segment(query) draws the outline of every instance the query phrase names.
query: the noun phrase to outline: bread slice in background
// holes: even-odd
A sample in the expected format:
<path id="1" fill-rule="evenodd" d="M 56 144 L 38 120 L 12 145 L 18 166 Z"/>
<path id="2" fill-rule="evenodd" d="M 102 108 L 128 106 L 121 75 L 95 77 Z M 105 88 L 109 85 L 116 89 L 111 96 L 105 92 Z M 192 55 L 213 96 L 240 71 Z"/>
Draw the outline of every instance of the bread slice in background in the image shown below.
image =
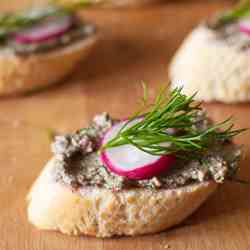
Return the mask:
<path id="1" fill-rule="evenodd" d="M 179 49 L 173 59 L 170 65 L 169 72 L 172 88 L 179 86 L 183 86 L 183 92 L 188 95 L 191 95 L 197 91 L 196 99 L 209 102 L 212 101 L 218 101 L 227 103 L 246 102 L 250 101 L 250 60 L 249 53 L 245 51 L 241 51 L 237 48 L 229 45 L 223 41 L 217 41 L 215 32 L 204 25 L 200 25 L 191 32 Z"/>
<path id="2" fill-rule="evenodd" d="M 39 53 L 35 53 L 28 55 L 20 55 L 15 53 L 11 48 L 5 47 L 0 50 L 0 95 L 8 95 L 19 94 L 37 90 L 56 83 L 62 80 L 67 76 L 72 73 L 75 68 L 80 61 L 86 59 L 95 45 L 98 39 L 96 33 L 69 45 L 45 52 Z"/>

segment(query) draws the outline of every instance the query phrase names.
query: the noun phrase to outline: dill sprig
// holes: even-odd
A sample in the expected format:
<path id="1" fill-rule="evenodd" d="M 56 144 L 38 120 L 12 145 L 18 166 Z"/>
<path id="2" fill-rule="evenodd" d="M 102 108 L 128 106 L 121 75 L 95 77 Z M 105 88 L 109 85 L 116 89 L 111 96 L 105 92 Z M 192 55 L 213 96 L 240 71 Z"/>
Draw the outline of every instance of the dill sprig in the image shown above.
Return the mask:
<path id="1" fill-rule="evenodd" d="M 244 17 L 250 16 L 250 0 L 242 0 L 234 8 L 228 11 L 226 11 L 218 15 L 215 19 L 210 22 L 210 26 L 213 28 L 218 28 L 226 24 L 236 21 L 241 18 Z"/>
<path id="2" fill-rule="evenodd" d="M 209 146 L 217 141 L 229 140 L 233 137 L 246 130 L 243 129 L 234 130 L 231 118 L 229 118 L 222 122 L 210 126 L 204 130 L 197 129 L 197 123 L 200 116 L 201 108 L 201 103 L 195 102 L 194 98 L 196 94 L 189 96 L 182 93 L 182 88 L 177 88 L 172 91 L 169 96 L 166 87 L 160 91 L 153 104 L 147 105 L 149 110 L 146 112 L 143 110 L 138 112 L 130 118 L 113 139 L 103 146 L 104 149 L 115 147 L 127 144 L 133 145 L 143 151 L 152 155 L 165 155 L 174 154 L 178 157 L 181 157 L 187 153 L 191 153 L 189 157 L 201 154 L 208 150 Z M 144 117 L 131 126 L 131 122 L 141 117 Z M 170 129 L 178 131 L 177 133 L 169 133 Z"/>

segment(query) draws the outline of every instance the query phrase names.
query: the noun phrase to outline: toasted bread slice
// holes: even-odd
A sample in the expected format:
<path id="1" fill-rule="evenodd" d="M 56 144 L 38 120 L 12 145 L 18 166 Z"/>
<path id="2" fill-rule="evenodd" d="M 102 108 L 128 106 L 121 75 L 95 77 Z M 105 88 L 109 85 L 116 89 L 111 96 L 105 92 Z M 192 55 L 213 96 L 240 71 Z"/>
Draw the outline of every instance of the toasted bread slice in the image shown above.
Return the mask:
<path id="1" fill-rule="evenodd" d="M 0 95 L 8 95 L 19 94 L 36 90 L 58 82 L 71 73 L 79 62 L 87 57 L 93 48 L 97 41 L 97 34 L 92 34 L 85 38 L 73 43 L 73 44 L 47 52 L 30 54 L 25 56 L 16 54 L 13 50 L 7 47 L 1 50 L 0 57 Z"/>
<path id="2" fill-rule="evenodd" d="M 227 42 L 216 40 L 216 35 L 214 31 L 202 25 L 196 28 L 187 38 L 177 52 L 170 65 L 169 73 L 172 87 L 183 86 L 183 90 L 187 95 L 197 92 L 196 99 L 207 101 L 218 101 L 228 103 L 243 102 L 250 101 L 250 71 L 249 67 L 250 63 L 250 59 L 247 53 L 229 45 Z"/>
<path id="3" fill-rule="evenodd" d="M 138 235 L 158 232 L 169 228 L 182 222 L 188 216 L 192 213 L 207 199 L 209 195 L 215 191 L 217 184 L 213 182 L 205 182 L 198 184 L 194 184 L 181 188 L 166 190 L 162 189 L 158 190 L 154 190 L 143 188 L 125 190 L 114 192 L 108 189 L 93 187 L 86 187 L 82 188 L 76 192 L 54 180 L 52 176 L 53 169 L 55 166 L 53 158 L 43 170 L 40 176 L 34 184 L 28 196 L 28 217 L 30 222 L 40 229 L 51 230 L 57 230 L 63 233 L 71 235 L 90 235 L 98 237 L 109 237 L 117 235 Z"/>

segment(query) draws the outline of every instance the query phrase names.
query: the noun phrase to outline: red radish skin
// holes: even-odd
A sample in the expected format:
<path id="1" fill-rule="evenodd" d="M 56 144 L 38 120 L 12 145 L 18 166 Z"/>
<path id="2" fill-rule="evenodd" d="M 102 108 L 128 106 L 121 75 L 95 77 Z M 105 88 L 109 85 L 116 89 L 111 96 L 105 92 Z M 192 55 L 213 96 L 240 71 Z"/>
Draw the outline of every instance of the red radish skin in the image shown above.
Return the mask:
<path id="1" fill-rule="evenodd" d="M 248 21 L 243 21 L 239 23 L 239 30 L 243 33 L 248 34 L 246 35 L 250 36 L 250 20 Z"/>
<path id="2" fill-rule="evenodd" d="M 25 29 L 15 34 L 14 38 L 16 42 L 23 44 L 36 43 L 40 43 L 60 36 L 64 34 L 69 30 L 70 30 L 73 24 L 73 20 L 72 17 L 68 16 L 59 16 L 61 17 L 57 17 L 44 21 L 44 22 Z"/>
<path id="3" fill-rule="evenodd" d="M 173 165 L 175 161 L 175 157 L 173 156 L 165 156 L 161 157 L 158 161 L 152 164 L 148 164 L 148 165 L 133 169 L 129 171 L 124 170 L 115 166 L 114 166 L 105 153 L 104 151 L 102 154 L 101 152 L 101 158 L 103 162 L 107 167 L 110 171 L 120 176 L 123 176 L 133 180 L 140 180 L 149 179 L 155 176 L 157 176 L 166 171 Z"/>
<path id="4" fill-rule="evenodd" d="M 149 179 L 155 176 L 157 176 L 166 171 L 175 163 L 176 159 L 175 155 L 158 156 L 154 156 L 144 152 L 138 149 L 132 145 L 123 145 L 118 147 L 106 149 L 107 150 L 102 151 L 100 156 L 101 160 L 108 169 L 112 172 L 120 176 L 123 176 L 133 180 L 140 180 Z M 102 144 L 104 145 L 106 143 L 116 135 L 125 122 L 123 121 L 113 126 L 104 137 Z M 135 121 L 131 122 L 128 127 L 133 125 L 141 120 L 140 118 Z"/>

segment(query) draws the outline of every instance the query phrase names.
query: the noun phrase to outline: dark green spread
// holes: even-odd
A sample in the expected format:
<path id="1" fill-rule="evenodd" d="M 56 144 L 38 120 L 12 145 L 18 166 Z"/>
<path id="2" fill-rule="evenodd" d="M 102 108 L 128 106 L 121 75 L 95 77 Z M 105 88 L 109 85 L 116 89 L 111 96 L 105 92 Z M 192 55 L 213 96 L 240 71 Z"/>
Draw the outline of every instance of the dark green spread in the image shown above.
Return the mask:
<path id="1" fill-rule="evenodd" d="M 147 180 L 136 181 L 125 178 L 112 173 L 104 166 L 99 157 L 98 150 L 100 146 L 100 142 L 103 135 L 116 121 L 111 118 L 108 114 L 104 113 L 95 117 L 92 125 L 88 128 L 78 131 L 75 133 L 57 137 L 52 145 L 52 150 L 54 154 L 54 159 L 56 166 L 53 173 L 55 180 L 76 189 L 83 187 L 91 186 L 107 188 L 113 190 L 127 189 L 137 187 L 142 187 L 154 189 L 159 189 L 161 188 L 168 189 L 180 187 L 193 183 L 202 182 L 206 180 L 212 180 L 219 183 L 222 183 L 236 172 L 241 152 L 239 147 L 233 144 L 230 140 L 222 141 L 215 141 L 209 150 L 198 160 L 177 160 L 176 164 L 169 170 L 161 175 Z M 197 129 L 203 130 L 211 123 L 204 113 L 201 113 L 196 123 Z"/>

